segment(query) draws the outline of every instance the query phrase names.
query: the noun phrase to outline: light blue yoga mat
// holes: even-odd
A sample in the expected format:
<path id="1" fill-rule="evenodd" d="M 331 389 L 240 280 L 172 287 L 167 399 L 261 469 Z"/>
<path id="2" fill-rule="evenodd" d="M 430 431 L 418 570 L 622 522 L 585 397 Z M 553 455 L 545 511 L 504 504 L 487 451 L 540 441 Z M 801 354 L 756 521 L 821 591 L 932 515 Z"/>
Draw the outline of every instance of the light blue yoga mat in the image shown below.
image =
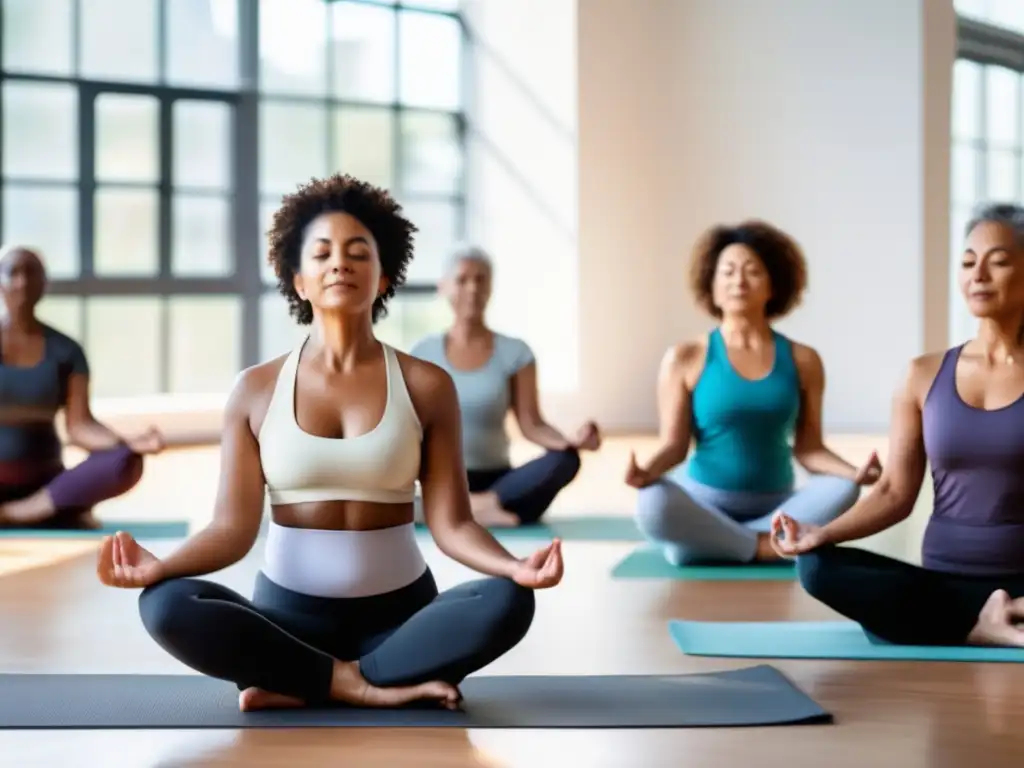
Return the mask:
<path id="1" fill-rule="evenodd" d="M 678 620 L 669 622 L 669 631 L 675 643 L 687 655 L 698 656 L 774 659 L 897 660 L 934 661 L 1015 662 L 1024 664 L 1024 649 L 934 646 L 910 646 L 889 644 L 877 639 L 871 639 L 857 623 L 849 621 L 809 622 L 707 622 Z"/>
<path id="2" fill-rule="evenodd" d="M 792 562 L 749 564 L 717 564 L 674 566 L 667 561 L 659 548 L 645 546 L 636 549 L 619 562 L 612 570 L 612 577 L 616 579 L 653 579 L 707 581 L 792 581 L 795 577 L 795 567 Z"/>
<path id="3" fill-rule="evenodd" d="M 499 540 L 529 540 L 540 539 L 549 540 L 556 537 L 568 541 L 641 541 L 642 537 L 631 517 L 580 516 L 563 518 L 537 524 L 508 528 L 490 528 L 490 532 Z M 429 534 L 425 526 L 419 523 L 416 528 L 424 534 Z"/>
<path id="4" fill-rule="evenodd" d="M 106 521 L 98 530 L 83 529 L 10 528 L 0 527 L 0 538 L 22 538 L 92 539 L 114 534 L 118 531 L 126 531 L 137 539 L 174 539 L 188 537 L 189 527 L 188 522 L 172 521 Z"/>

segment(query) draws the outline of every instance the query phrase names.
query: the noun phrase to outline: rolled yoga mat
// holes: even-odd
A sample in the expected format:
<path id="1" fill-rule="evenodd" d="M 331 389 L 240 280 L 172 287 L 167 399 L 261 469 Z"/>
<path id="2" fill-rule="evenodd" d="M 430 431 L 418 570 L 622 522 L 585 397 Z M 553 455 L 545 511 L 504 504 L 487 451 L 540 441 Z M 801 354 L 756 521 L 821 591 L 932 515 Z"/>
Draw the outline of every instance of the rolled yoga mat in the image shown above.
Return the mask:
<path id="1" fill-rule="evenodd" d="M 14 674 L 0 675 L 0 729 L 152 729 L 354 727 L 557 728 L 662 728 L 791 725 L 830 723 L 833 717 L 774 668 L 763 664 L 740 670 L 676 676 L 557 676 L 469 677 L 462 684 L 463 712 L 453 712 L 434 707 L 389 709 L 337 708 L 267 710 L 239 713 L 237 688 L 230 683 L 197 675 L 80 675 Z"/>
<path id="2" fill-rule="evenodd" d="M 632 519 L 628 517 L 599 516 L 561 518 L 537 524 L 508 528 L 490 528 L 489 530 L 498 540 L 531 540 L 538 539 L 549 540 L 556 537 L 566 541 L 641 541 L 642 537 Z M 425 525 L 417 523 L 417 530 L 424 535 L 430 535 Z"/>
<path id="3" fill-rule="evenodd" d="M 125 521 L 106 521 L 97 529 L 56 528 L 26 528 L 0 527 L 0 538 L 33 538 L 92 539 L 114 534 L 118 531 L 126 531 L 137 539 L 172 539 L 188 537 L 190 523 L 177 521 Z"/>
<path id="4" fill-rule="evenodd" d="M 686 654 L 696 656 L 773 659 L 896 660 L 931 661 L 1024 662 L 1024 649 L 1000 648 L 896 645 L 868 635 L 859 624 L 851 621 L 805 622 L 724 622 L 670 621 L 669 631 L 677 646 Z"/>
<path id="5" fill-rule="evenodd" d="M 659 548 L 645 546 L 636 549 L 619 562 L 612 570 L 612 577 L 616 579 L 654 579 L 708 581 L 735 581 L 739 580 L 766 581 L 790 581 L 795 579 L 796 571 L 793 562 L 749 564 L 738 564 L 728 563 L 675 566 L 669 563 Z"/>

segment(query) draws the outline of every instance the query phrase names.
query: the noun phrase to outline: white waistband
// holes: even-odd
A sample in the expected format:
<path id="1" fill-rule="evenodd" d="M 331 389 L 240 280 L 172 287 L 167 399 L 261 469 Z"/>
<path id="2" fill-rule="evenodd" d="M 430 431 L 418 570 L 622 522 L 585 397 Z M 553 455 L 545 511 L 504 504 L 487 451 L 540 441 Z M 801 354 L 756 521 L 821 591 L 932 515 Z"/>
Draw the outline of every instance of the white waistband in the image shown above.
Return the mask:
<path id="1" fill-rule="evenodd" d="M 292 528 L 280 526 L 271 521 L 265 547 L 264 575 L 279 586 L 302 594 L 330 598 L 347 598 L 379 595 L 405 587 L 424 574 L 427 566 L 416 540 L 414 523 L 380 529 L 359 531 Z"/>

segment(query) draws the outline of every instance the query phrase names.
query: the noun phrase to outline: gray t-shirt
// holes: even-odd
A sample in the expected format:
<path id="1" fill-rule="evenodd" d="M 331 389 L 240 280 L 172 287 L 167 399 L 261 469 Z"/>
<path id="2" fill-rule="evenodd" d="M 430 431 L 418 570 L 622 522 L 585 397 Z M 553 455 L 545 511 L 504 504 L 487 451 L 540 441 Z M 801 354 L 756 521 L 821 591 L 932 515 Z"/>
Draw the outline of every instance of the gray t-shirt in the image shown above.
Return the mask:
<path id="1" fill-rule="evenodd" d="M 520 339 L 495 333 L 492 356 L 485 364 L 472 371 L 456 369 L 448 361 L 445 350 L 445 334 L 431 335 L 416 343 L 409 354 L 440 366 L 452 377 L 457 391 L 461 413 L 464 460 L 467 470 L 487 470 L 502 469 L 510 467 L 509 440 L 505 427 L 505 420 L 511 404 L 512 377 L 535 359 L 529 346 Z"/>
<path id="2" fill-rule="evenodd" d="M 49 326 L 43 325 L 44 350 L 41 362 L 33 367 L 19 367 L 0 364 L 0 408 L 15 411 L 19 407 L 53 411 L 55 416 L 67 403 L 68 381 L 72 374 L 89 374 L 89 368 L 83 348 L 72 338 Z M 50 462 L 61 457 L 62 447 L 54 422 L 0 424 L 0 461 Z"/>

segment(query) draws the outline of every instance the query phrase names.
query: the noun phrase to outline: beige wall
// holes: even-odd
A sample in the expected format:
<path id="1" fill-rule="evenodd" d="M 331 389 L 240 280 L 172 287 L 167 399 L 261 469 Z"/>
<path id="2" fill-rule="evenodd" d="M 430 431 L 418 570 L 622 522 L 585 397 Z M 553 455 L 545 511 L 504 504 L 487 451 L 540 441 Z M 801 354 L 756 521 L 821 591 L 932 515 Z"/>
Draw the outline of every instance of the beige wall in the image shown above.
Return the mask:
<path id="1" fill-rule="evenodd" d="M 479 44 L 472 151 L 473 183 L 472 237 L 494 250 L 499 267 L 493 322 L 537 346 L 547 411 L 560 423 L 594 415 L 613 430 L 654 429 L 653 379 L 665 347 L 708 328 L 685 288 L 688 249 L 701 231 L 714 222 L 761 216 L 787 228 L 803 243 L 810 261 L 810 289 L 802 307 L 779 328 L 819 349 L 827 365 L 826 422 L 832 431 L 885 431 L 891 391 L 910 357 L 946 345 L 949 235 L 949 95 L 955 46 L 954 15 L 950 0 L 629 0 L 471 0 L 471 22 Z"/>

